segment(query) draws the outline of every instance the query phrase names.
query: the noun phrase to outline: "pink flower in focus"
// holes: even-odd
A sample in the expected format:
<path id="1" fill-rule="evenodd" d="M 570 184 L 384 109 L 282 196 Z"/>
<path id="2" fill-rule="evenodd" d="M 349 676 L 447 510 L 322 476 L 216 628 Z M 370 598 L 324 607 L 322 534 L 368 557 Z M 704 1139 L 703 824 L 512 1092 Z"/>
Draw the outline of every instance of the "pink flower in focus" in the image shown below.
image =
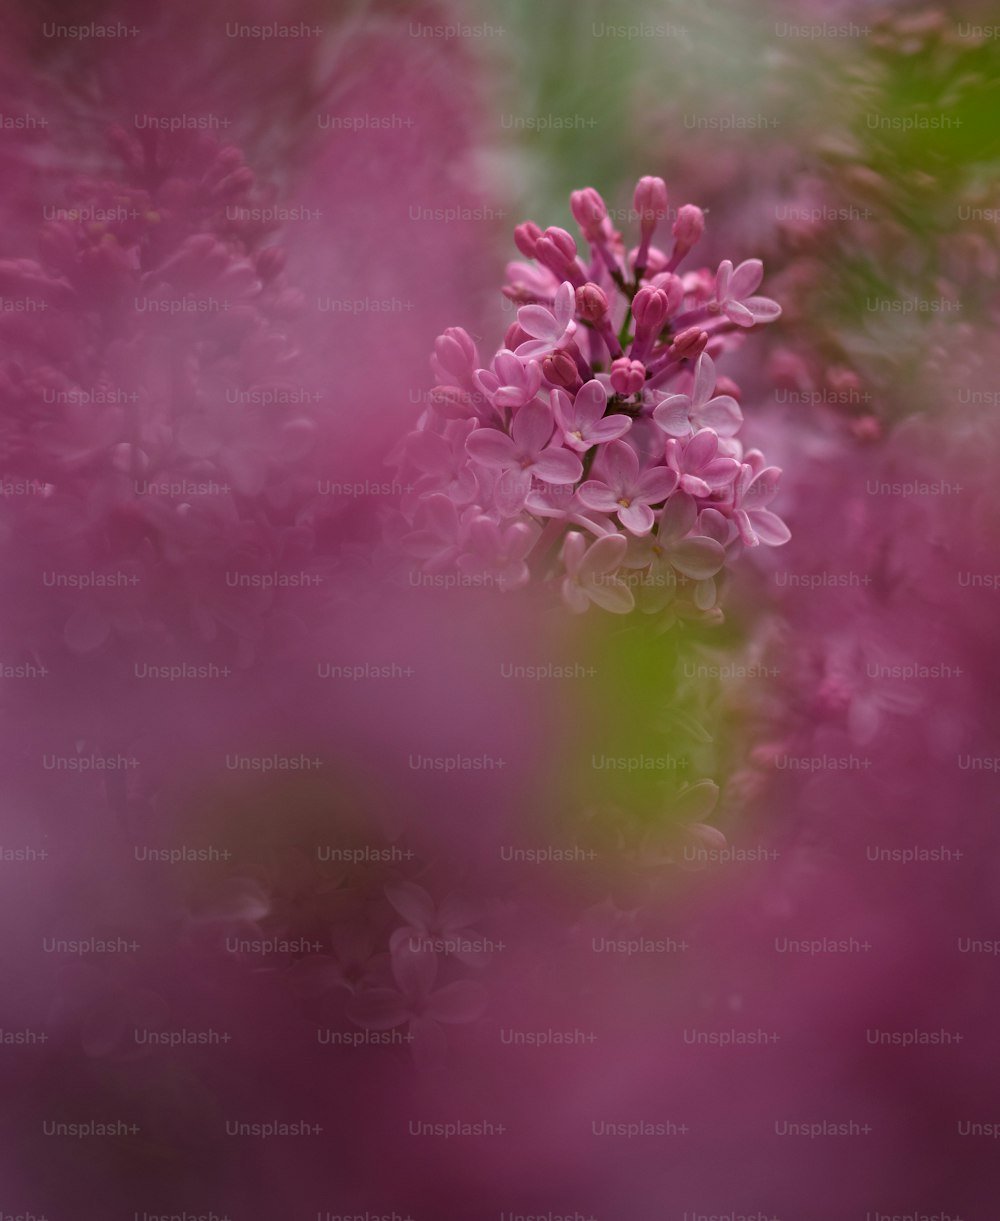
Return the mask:
<path id="1" fill-rule="evenodd" d="M 517 316 L 518 326 L 533 339 L 518 345 L 516 355 L 521 359 L 544 355 L 562 346 L 572 338 L 576 331 L 576 324 L 573 318 L 575 307 L 575 289 L 569 281 L 564 281 L 556 292 L 552 310 L 540 305 L 527 305 L 518 310 Z"/>
<path id="2" fill-rule="evenodd" d="M 751 295 L 760 284 L 763 277 L 763 263 L 758 259 L 745 260 L 734 270 L 732 262 L 728 259 L 721 262 L 716 276 L 713 309 L 724 313 L 729 320 L 740 327 L 749 328 L 759 322 L 764 323 L 775 321 L 781 314 L 781 306 L 769 298 Z"/>
<path id="3" fill-rule="evenodd" d="M 563 441 L 570 448 L 583 454 L 593 446 L 602 445 L 622 437 L 631 428 L 632 420 L 626 415 L 619 413 L 604 417 L 608 399 L 607 392 L 601 382 L 593 379 L 580 388 L 572 399 L 565 391 L 554 390 L 552 395 L 557 423 L 562 430 Z"/>
<path id="4" fill-rule="evenodd" d="M 704 351 L 699 357 L 695 368 L 694 385 L 690 395 L 673 394 L 664 397 L 654 410 L 653 417 L 658 426 L 669 435 L 675 437 L 688 437 L 695 428 L 711 428 L 721 437 L 732 437 L 738 432 L 743 419 L 739 405 L 733 397 L 728 395 L 715 396 L 716 374 L 714 360 Z"/>
<path id="5" fill-rule="evenodd" d="M 654 522 L 654 515 L 651 506 L 663 502 L 676 488 L 678 480 L 676 472 L 665 467 L 651 467 L 640 473 L 639 459 L 635 451 L 626 441 L 611 442 L 602 455 L 600 472 L 605 478 L 584 482 L 579 489 L 580 502 L 586 507 L 599 512 L 615 513 L 623 526 L 634 535 L 649 534 Z"/>
<path id="6" fill-rule="evenodd" d="M 734 491 L 733 515 L 741 540 L 748 546 L 756 546 L 762 543 L 771 546 L 779 546 L 789 541 L 791 533 L 781 518 L 766 508 L 777 493 L 777 486 L 781 471 L 776 467 L 768 467 L 755 474 L 752 465 L 744 463 L 737 478 Z"/>
<path id="7" fill-rule="evenodd" d="M 485 466 L 513 472 L 513 479 L 526 497 L 533 476 L 547 483 L 574 483 L 582 476 L 582 464 L 576 454 L 560 447 L 554 436 L 555 426 L 551 407 L 540 401 L 527 404 L 515 415 L 511 427 L 511 435 L 489 428 L 478 428 L 467 437 L 466 450 L 471 457 Z"/>
<path id="8" fill-rule="evenodd" d="M 666 458 L 668 466 L 679 475 L 679 489 L 694 496 L 705 497 L 731 483 L 741 465 L 736 459 L 718 455 L 719 437 L 711 428 L 700 429 L 686 444 L 673 437 L 668 439 L 666 445 Z"/>

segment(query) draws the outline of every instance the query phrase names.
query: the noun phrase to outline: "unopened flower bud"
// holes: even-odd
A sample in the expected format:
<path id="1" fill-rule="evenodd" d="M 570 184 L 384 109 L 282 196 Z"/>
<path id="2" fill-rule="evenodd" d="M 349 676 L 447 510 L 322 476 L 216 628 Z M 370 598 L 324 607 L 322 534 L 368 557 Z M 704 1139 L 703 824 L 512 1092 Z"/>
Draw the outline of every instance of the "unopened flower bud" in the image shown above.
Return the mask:
<path id="1" fill-rule="evenodd" d="M 536 258 L 557 276 L 564 276 L 576 259 L 577 245 L 571 234 L 559 227 L 549 227 L 536 242 Z"/>
<path id="2" fill-rule="evenodd" d="M 629 397 L 640 392 L 644 386 L 646 369 L 642 362 L 623 357 L 611 363 L 610 384 L 616 393 L 624 397 Z"/>
<path id="3" fill-rule="evenodd" d="M 667 187 L 662 178 L 650 176 L 645 176 L 639 179 L 635 189 L 633 202 L 635 211 L 639 217 L 641 234 L 648 241 L 654 232 L 658 223 L 666 214 L 668 200 Z"/>
<path id="4" fill-rule="evenodd" d="M 674 360 L 693 359 L 700 355 L 708 341 L 708 333 L 695 326 L 680 332 L 674 339 L 669 350 L 669 354 Z"/>
<path id="5" fill-rule="evenodd" d="M 686 204 L 681 207 L 672 228 L 672 232 L 677 245 L 684 248 L 685 252 L 691 249 L 700 239 L 705 229 L 705 219 L 702 209 L 694 205 Z"/>
<path id="6" fill-rule="evenodd" d="M 608 310 L 608 299 L 604 291 L 596 283 L 589 282 L 576 289 L 576 309 L 579 316 L 584 320 L 590 322 L 596 322 L 605 316 Z"/>
<path id="7" fill-rule="evenodd" d="M 603 220 L 607 217 L 607 207 L 599 192 L 590 186 L 581 190 L 573 191 L 570 196 L 570 205 L 572 214 L 584 235 L 589 241 L 600 234 Z"/>
<path id="8" fill-rule="evenodd" d="M 545 379 L 553 385 L 572 390 L 577 389 L 582 383 L 574 360 L 565 350 L 559 350 L 546 356 L 542 363 L 542 368 Z"/>
<path id="9" fill-rule="evenodd" d="M 529 341 L 532 338 L 520 326 L 517 322 L 513 322 L 505 334 L 503 347 L 513 352 L 520 345 Z"/>
<path id="10" fill-rule="evenodd" d="M 632 313 L 636 322 L 637 331 L 655 335 L 660 332 L 670 312 L 668 294 L 661 289 L 645 286 L 636 293 L 632 303 Z"/>
<path id="11" fill-rule="evenodd" d="M 542 232 L 539 226 L 533 222 L 528 221 L 516 226 L 514 230 L 514 241 L 519 251 L 525 258 L 532 259 L 536 258 L 536 243 Z"/>

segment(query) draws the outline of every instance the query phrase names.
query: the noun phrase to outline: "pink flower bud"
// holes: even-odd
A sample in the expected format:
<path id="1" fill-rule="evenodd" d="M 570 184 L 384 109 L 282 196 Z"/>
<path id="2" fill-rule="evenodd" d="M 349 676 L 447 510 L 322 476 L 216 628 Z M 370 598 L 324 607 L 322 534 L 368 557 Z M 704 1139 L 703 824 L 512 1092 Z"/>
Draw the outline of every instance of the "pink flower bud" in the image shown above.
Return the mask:
<path id="1" fill-rule="evenodd" d="M 560 350 L 547 355 L 542 362 L 543 373 L 547 381 L 554 385 L 573 390 L 577 389 L 581 384 L 579 374 L 574 360 L 567 352 Z"/>
<path id="2" fill-rule="evenodd" d="M 726 376 L 718 376 L 716 383 L 716 393 L 731 396 L 737 399 L 741 398 L 742 393 L 738 384 L 730 378 Z"/>
<path id="3" fill-rule="evenodd" d="M 572 214 L 587 240 L 592 240 L 600 234 L 603 220 L 607 217 L 607 207 L 599 192 L 591 187 L 571 192 L 570 205 Z"/>
<path id="4" fill-rule="evenodd" d="M 651 237 L 659 221 L 666 215 L 668 196 L 665 182 L 660 177 L 644 176 L 637 183 L 634 194 L 634 209 L 639 216 L 641 235 L 647 240 Z"/>
<path id="5" fill-rule="evenodd" d="M 669 350 L 669 354 L 673 360 L 694 359 L 703 351 L 708 341 L 708 333 L 695 326 L 680 332 L 674 339 Z"/>
<path id="6" fill-rule="evenodd" d="M 514 230 L 514 241 L 519 251 L 525 258 L 532 259 L 536 258 L 536 243 L 542 232 L 539 226 L 533 222 L 528 221 L 516 226 Z"/>
<path id="7" fill-rule="evenodd" d="M 503 348 L 513 351 L 520 345 L 528 341 L 532 338 L 521 328 L 517 322 L 513 322 L 505 334 Z"/>
<path id="8" fill-rule="evenodd" d="M 616 393 L 624 397 L 628 397 L 640 392 L 644 386 L 646 369 L 642 362 L 623 357 L 612 363 L 610 375 L 611 386 Z"/>
<path id="9" fill-rule="evenodd" d="M 478 354 L 475 343 L 462 327 L 449 327 L 434 341 L 434 370 L 444 382 L 447 376 L 453 384 L 460 386 L 469 386 L 472 373 L 478 364 Z"/>
<path id="10" fill-rule="evenodd" d="M 537 241 L 535 257 L 552 272 L 558 276 L 564 276 L 576 258 L 577 252 L 576 242 L 568 232 L 558 227 L 549 227 Z"/>
<path id="11" fill-rule="evenodd" d="M 666 293 L 668 301 L 668 316 L 672 316 L 683 302 L 685 295 L 684 284 L 680 277 L 668 272 L 662 272 L 656 276 L 652 282 L 651 287 L 657 288 Z"/>
<path id="12" fill-rule="evenodd" d="M 579 316 L 584 320 L 590 322 L 596 322 L 605 316 L 608 310 L 608 300 L 604 291 L 596 284 L 589 282 L 576 289 L 576 309 Z"/>
<path id="13" fill-rule="evenodd" d="M 858 440 L 864 442 L 878 441 L 882 435 L 882 426 L 876 416 L 866 415 L 853 420 L 851 424 L 851 431 Z"/>
<path id="14" fill-rule="evenodd" d="M 661 330 L 670 312 L 668 294 L 661 289 L 645 286 L 636 293 L 632 303 L 632 313 L 636 322 L 637 331 L 655 335 Z"/>
<path id="15" fill-rule="evenodd" d="M 700 239 L 705 229 L 705 219 L 702 209 L 694 205 L 686 204 L 681 207 L 672 228 L 673 235 L 678 246 L 684 248 L 685 252 L 691 249 Z"/>

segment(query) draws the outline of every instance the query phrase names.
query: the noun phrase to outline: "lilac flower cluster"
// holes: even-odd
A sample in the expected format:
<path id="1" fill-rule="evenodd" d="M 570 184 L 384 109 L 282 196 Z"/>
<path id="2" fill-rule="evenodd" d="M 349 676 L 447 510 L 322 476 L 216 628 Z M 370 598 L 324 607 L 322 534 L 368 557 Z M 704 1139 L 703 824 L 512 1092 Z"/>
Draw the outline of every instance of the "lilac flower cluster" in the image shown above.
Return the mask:
<path id="1" fill-rule="evenodd" d="M 716 272 L 678 270 L 704 231 L 704 213 L 691 204 L 677 210 L 669 249 L 652 244 L 669 211 L 667 189 L 661 178 L 643 177 L 632 200 L 640 228 L 639 245 L 627 250 L 600 194 L 590 187 L 571 193 L 571 211 L 590 250 L 584 258 L 569 231 L 525 222 L 514 229 L 515 244 L 528 261 L 508 264 L 504 295 L 517 306 L 517 319 L 487 367 L 482 367 L 476 344 L 462 327 L 449 328 L 436 341 L 432 365 L 437 381 L 428 408 L 394 455 L 410 484 L 399 530 L 402 549 L 430 574 L 452 573 L 470 583 L 515 590 L 535 578 L 559 580 L 567 607 L 581 614 L 592 604 L 621 615 L 638 606 L 648 613 L 719 620 L 717 578 L 741 548 L 785 543 L 791 535 L 769 506 L 781 471 L 737 439 L 743 420 L 736 384 L 716 373 L 717 357 L 741 344 L 745 331 L 778 318 L 781 307 L 756 293 L 764 272 L 760 260 L 722 261 Z"/>

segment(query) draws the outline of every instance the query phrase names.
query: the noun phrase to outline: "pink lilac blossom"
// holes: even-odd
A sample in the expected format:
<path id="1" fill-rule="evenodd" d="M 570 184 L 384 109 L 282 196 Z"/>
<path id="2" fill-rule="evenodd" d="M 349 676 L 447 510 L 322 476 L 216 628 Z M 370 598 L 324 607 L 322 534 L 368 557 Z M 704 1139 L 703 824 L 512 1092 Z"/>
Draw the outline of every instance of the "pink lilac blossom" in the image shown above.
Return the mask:
<path id="1" fill-rule="evenodd" d="M 665 248 L 652 244 L 667 211 L 667 187 L 660 178 L 643 177 L 633 198 L 640 221 L 640 245 L 628 252 L 600 194 L 591 186 L 571 194 L 571 210 L 590 251 L 586 259 L 569 232 L 525 222 L 515 228 L 515 244 L 527 260 L 509 264 L 504 294 L 518 305 L 517 320 L 487 367 L 479 367 L 478 347 L 465 330 L 452 326 L 437 339 L 431 364 L 438 381 L 416 426 L 392 455 L 412 489 L 402 506 L 406 527 L 395 526 L 403 548 L 430 573 L 489 574 L 502 589 L 520 588 L 534 579 L 559 585 L 568 608 L 579 613 L 593 603 L 613 613 L 627 614 L 636 603 L 628 584 L 660 585 L 664 571 L 684 573 L 696 582 L 692 614 L 718 621 L 714 577 L 743 547 L 778 546 L 791 537 L 783 522 L 765 507 L 776 493 L 779 472 L 739 441 L 743 418 L 736 385 L 716 372 L 716 361 L 740 344 L 745 333 L 780 316 L 780 305 L 756 294 L 764 273 L 758 258 L 686 272 L 677 270 L 703 234 L 704 214 L 692 204 L 681 207 Z M 673 597 L 673 581 L 667 598 L 639 599 L 644 610 L 661 610 Z"/>

